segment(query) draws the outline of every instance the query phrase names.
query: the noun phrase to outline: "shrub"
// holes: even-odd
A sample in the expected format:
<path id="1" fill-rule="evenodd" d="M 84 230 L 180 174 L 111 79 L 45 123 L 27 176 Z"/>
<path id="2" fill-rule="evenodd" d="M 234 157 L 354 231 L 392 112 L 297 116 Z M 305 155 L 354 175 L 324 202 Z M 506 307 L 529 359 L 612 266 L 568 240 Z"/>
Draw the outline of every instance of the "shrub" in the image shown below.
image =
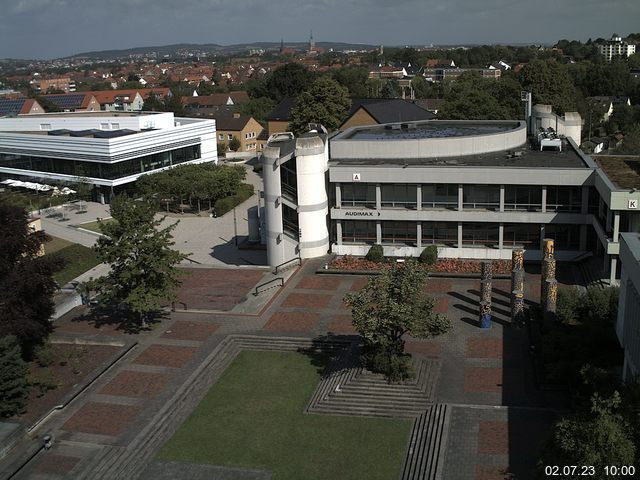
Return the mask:
<path id="1" fill-rule="evenodd" d="M 234 152 L 238 151 L 241 146 L 241 142 L 238 138 L 234 136 L 229 142 L 228 145 L 229 150 L 233 151 Z"/>
<path id="2" fill-rule="evenodd" d="M 438 249 L 436 245 L 430 245 L 425 247 L 421 253 L 419 257 L 419 261 L 424 264 L 431 265 L 435 264 L 438 258 Z"/>
<path id="3" fill-rule="evenodd" d="M 618 291 L 618 287 L 600 288 L 592 286 L 587 288 L 586 296 L 583 303 L 583 307 L 590 320 L 612 322 L 616 320 L 617 315 Z"/>
<path id="4" fill-rule="evenodd" d="M 559 322 L 566 324 L 575 324 L 576 322 L 581 320 L 581 306 L 583 302 L 582 296 L 578 290 L 574 288 L 563 288 L 558 289 L 557 298 L 556 314 Z"/>
<path id="5" fill-rule="evenodd" d="M 360 357 L 365 367 L 372 372 L 384 374 L 387 379 L 390 383 L 397 383 L 406 381 L 412 379 L 415 375 L 411 362 L 411 355 L 398 353 L 392 349 L 370 345 L 366 352 Z"/>
<path id="6" fill-rule="evenodd" d="M 236 194 L 217 200 L 214 205 L 214 209 L 216 216 L 221 216 L 232 210 L 234 208 L 248 199 L 254 194 L 254 187 L 250 184 L 241 184 Z"/>
<path id="7" fill-rule="evenodd" d="M 17 341 L 15 336 L 6 336 L 0 339 L 0 417 L 8 417 L 23 411 L 26 404 L 28 394 L 27 375 L 27 367 L 21 355 L 21 349 Z"/>
<path id="8" fill-rule="evenodd" d="M 49 345 L 45 344 L 46 345 L 36 346 L 34 353 L 35 360 L 38 365 L 42 367 L 46 367 L 51 365 L 54 361 L 55 357 L 54 353 Z"/>
<path id="9" fill-rule="evenodd" d="M 374 244 L 370 249 L 366 255 L 366 259 L 370 261 L 376 262 L 380 262 L 384 261 L 384 253 L 382 245 Z"/>

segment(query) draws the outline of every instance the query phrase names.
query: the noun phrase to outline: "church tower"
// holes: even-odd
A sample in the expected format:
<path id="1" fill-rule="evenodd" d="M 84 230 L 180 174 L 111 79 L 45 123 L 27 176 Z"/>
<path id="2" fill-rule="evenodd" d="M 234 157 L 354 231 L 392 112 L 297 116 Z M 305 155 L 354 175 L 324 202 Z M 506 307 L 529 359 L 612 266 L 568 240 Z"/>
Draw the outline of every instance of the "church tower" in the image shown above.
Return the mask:
<path id="1" fill-rule="evenodd" d="M 315 42 L 313 38 L 313 34 L 311 29 L 309 43 L 309 47 L 308 49 L 310 53 L 313 52 L 315 52 Z"/>

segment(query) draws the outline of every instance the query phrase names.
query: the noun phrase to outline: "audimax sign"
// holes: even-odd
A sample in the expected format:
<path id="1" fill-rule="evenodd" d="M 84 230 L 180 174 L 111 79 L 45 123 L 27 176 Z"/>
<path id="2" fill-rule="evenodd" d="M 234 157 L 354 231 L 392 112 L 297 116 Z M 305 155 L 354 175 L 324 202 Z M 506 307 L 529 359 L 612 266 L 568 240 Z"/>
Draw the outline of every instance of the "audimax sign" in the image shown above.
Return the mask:
<path id="1" fill-rule="evenodd" d="M 345 217 L 376 217 L 381 215 L 380 212 L 368 211 L 355 210 L 353 211 L 345 211 L 344 214 Z"/>

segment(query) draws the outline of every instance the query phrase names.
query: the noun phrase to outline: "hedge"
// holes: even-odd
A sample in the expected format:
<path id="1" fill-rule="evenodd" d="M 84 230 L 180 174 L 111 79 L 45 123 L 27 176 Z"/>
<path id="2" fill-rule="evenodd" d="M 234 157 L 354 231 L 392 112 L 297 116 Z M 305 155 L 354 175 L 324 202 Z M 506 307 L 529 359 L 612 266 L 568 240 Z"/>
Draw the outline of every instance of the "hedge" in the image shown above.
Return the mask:
<path id="1" fill-rule="evenodd" d="M 248 199 L 254 194 L 254 186 L 250 184 L 241 184 L 236 194 L 217 200 L 214 205 L 214 211 L 216 216 L 218 217 L 222 216 L 230 211 L 234 208 Z"/>

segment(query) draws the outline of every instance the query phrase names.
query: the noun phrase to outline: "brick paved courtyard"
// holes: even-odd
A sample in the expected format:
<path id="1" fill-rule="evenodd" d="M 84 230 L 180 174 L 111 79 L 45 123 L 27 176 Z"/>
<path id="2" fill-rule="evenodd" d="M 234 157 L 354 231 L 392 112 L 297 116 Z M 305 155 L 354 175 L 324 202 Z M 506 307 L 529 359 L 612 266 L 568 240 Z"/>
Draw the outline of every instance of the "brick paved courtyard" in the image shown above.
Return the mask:
<path id="1" fill-rule="evenodd" d="M 191 269 L 180 292 L 180 301 L 188 304 L 190 310 L 206 310 L 210 313 L 173 312 L 150 330 L 131 336 L 118 329 L 117 322 L 97 328 L 89 322 L 60 322 L 60 334 L 110 341 L 115 338 L 135 339 L 140 344 L 61 415 L 53 417 L 47 428 L 60 436 L 60 443 L 25 472 L 57 478 L 79 478 L 85 464 L 107 444 L 125 448 L 136 439 L 158 411 L 171 403 L 174 395 L 230 333 L 314 338 L 328 334 L 343 336 L 356 334 L 351 323 L 351 313 L 342 300 L 346 293 L 357 291 L 367 283 L 367 277 L 352 275 L 325 275 L 314 273 L 325 261 L 307 261 L 282 289 L 275 289 L 266 294 L 275 296 L 261 312 L 233 315 L 225 314 L 241 303 L 264 275 L 264 270 L 240 269 Z M 434 395 L 436 402 L 453 405 L 445 454 L 444 479 L 506 479 L 509 472 L 517 472 L 520 478 L 527 478 L 536 460 L 537 449 L 555 416 L 546 408 L 560 405 L 557 396 L 536 390 L 528 354 L 527 331 L 510 326 L 508 319 L 510 285 L 508 280 L 495 280 L 494 288 L 495 321 L 489 330 L 480 329 L 478 323 L 479 279 L 431 278 L 426 291 L 435 298 L 435 310 L 451 318 L 455 328 L 444 336 L 427 340 L 407 339 L 406 351 L 418 357 L 438 359 L 442 365 Z M 527 275 L 526 301 L 535 302 L 540 277 Z M 157 446 L 139 454 L 150 462 Z"/>

